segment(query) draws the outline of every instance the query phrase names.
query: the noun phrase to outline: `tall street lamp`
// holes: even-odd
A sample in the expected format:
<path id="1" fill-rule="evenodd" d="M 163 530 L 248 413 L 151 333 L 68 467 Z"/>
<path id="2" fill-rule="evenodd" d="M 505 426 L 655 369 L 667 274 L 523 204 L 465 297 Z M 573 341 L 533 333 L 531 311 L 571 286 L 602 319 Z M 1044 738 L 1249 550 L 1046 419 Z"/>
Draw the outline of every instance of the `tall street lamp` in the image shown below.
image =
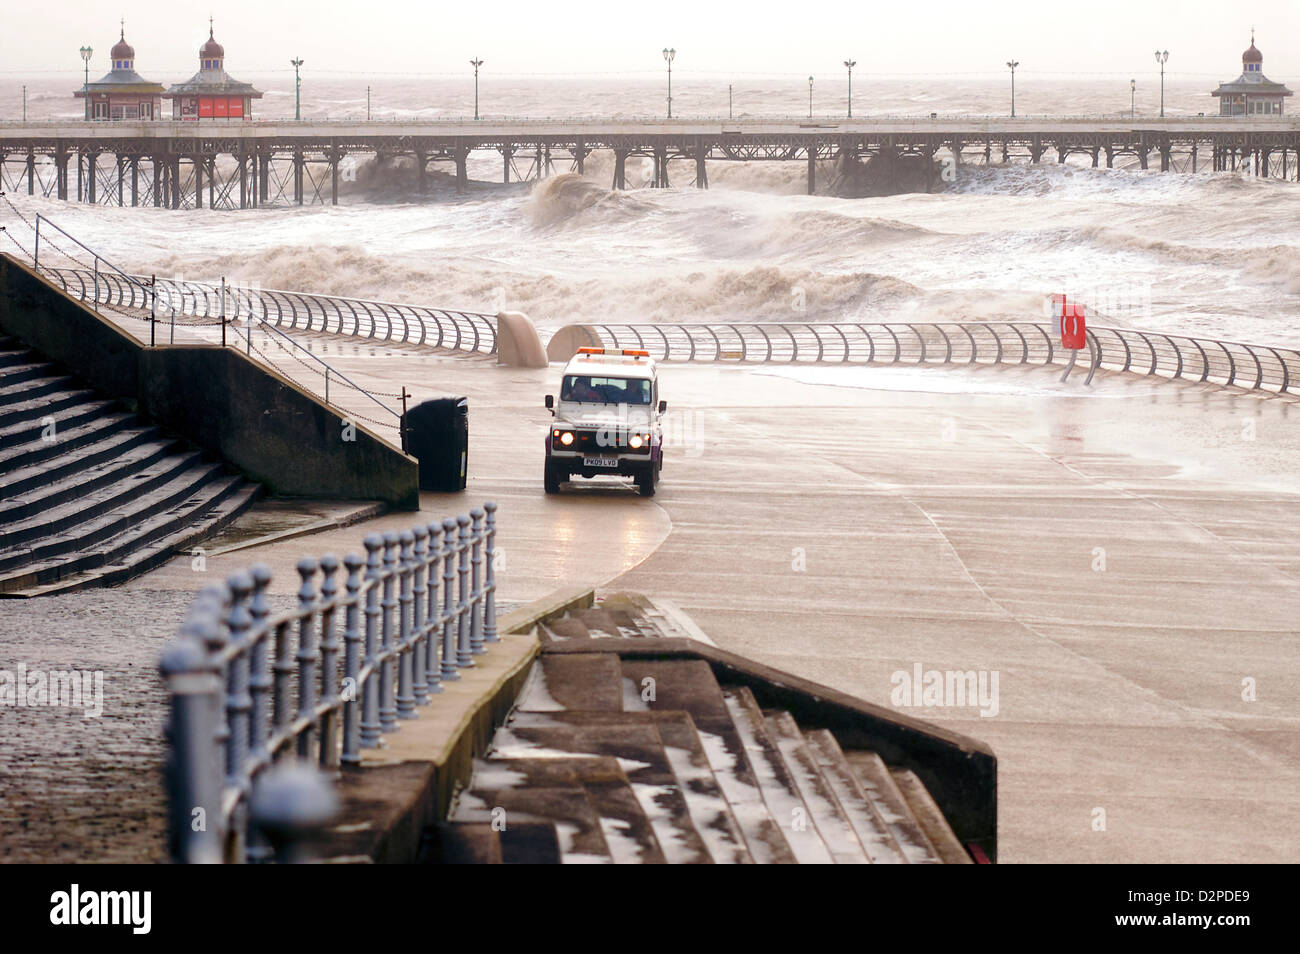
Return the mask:
<path id="1" fill-rule="evenodd" d="M 672 63 L 676 53 L 675 48 L 664 48 L 662 52 L 667 65 L 668 82 L 667 103 L 667 118 L 672 119 L 672 113 L 671 76 Z"/>
<path id="2" fill-rule="evenodd" d="M 301 82 L 300 77 L 299 70 L 304 61 L 299 58 L 295 58 L 290 61 L 295 70 L 295 120 L 301 120 L 300 97 Z"/>
<path id="3" fill-rule="evenodd" d="M 1131 93 L 1131 118 L 1135 118 L 1135 95 L 1136 83 L 1135 79 L 1130 79 Z"/>
<path id="4" fill-rule="evenodd" d="M 843 62 L 848 71 L 848 102 L 847 117 L 852 119 L 852 69 L 856 64 L 856 60 L 848 59 Z"/>
<path id="5" fill-rule="evenodd" d="M 813 118 L 813 95 L 814 77 L 810 75 L 808 78 L 809 92 L 809 118 Z"/>
<path id="6" fill-rule="evenodd" d="M 88 65 L 93 53 L 93 48 L 87 45 L 80 48 L 79 51 L 84 63 L 85 77 L 84 81 L 83 96 L 85 100 L 85 119 L 90 121 L 91 115 L 91 111 L 88 90 Z"/>
<path id="7" fill-rule="evenodd" d="M 1018 61 L 1012 60 L 1005 63 L 1011 72 L 1011 118 L 1015 118 L 1015 70 L 1020 65 Z"/>
<path id="8" fill-rule="evenodd" d="M 475 85 L 474 112 L 474 119 L 479 120 L 478 91 L 478 87 L 479 69 L 484 61 L 476 57 L 469 62 L 474 67 Z"/>
<path id="9" fill-rule="evenodd" d="M 1161 88 L 1160 111 L 1160 117 L 1164 118 L 1165 114 L 1164 109 L 1164 86 L 1165 64 L 1170 56 L 1168 50 L 1162 51 L 1157 50 L 1155 53 L 1155 59 L 1160 66 L 1161 74 Z"/>

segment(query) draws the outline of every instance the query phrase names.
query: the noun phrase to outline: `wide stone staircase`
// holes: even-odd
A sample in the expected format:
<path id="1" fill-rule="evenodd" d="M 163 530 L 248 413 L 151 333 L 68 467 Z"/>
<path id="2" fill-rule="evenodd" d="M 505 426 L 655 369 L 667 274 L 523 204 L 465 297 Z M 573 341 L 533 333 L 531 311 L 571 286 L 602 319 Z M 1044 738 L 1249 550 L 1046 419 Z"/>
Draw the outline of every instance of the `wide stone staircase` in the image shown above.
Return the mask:
<path id="1" fill-rule="evenodd" d="M 437 832 L 436 861 L 506 863 L 970 863 L 972 858 L 914 772 L 887 766 L 876 752 L 844 749 L 829 730 L 802 727 L 788 711 L 761 708 L 749 687 L 721 683 L 706 660 L 580 651 L 603 640 L 682 635 L 691 622 L 643 597 L 576 612 L 542 630 L 543 650 L 512 710 Z"/>
<path id="2" fill-rule="evenodd" d="M 215 532 L 247 508 L 260 495 L 261 487 L 227 471 L 222 464 L 140 420 L 12 338 L 0 337 L 0 596 L 36 596 L 88 586 L 115 584 L 152 568 Z"/>

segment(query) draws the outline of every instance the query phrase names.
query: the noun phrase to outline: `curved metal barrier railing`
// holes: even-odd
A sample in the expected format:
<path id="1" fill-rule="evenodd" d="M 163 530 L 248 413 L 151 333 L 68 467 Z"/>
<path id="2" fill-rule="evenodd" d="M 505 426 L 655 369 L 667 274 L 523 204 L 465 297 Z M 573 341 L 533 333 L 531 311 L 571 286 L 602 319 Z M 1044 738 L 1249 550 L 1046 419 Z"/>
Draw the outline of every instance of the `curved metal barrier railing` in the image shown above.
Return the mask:
<path id="1" fill-rule="evenodd" d="M 496 608 L 496 503 L 490 500 L 464 514 L 364 538 L 365 554 L 301 559 L 296 568 L 301 580 L 297 608 L 274 615 L 268 596 L 273 573 L 262 564 L 202 589 L 160 662 L 170 699 L 166 780 L 170 820 L 170 856 L 177 862 L 239 862 L 293 859 L 293 844 L 277 843 L 276 834 L 302 837 L 325 822 L 322 803 L 332 800 L 326 776 L 285 778 L 282 771 L 314 763 L 330 774 L 361 765 L 363 750 L 383 747 L 384 736 L 435 703 L 438 695 L 498 639 Z M 205 825 L 192 824 L 201 810 Z"/>
<path id="2" fill-rule="evenodd" d="M 814 322 L 788 323 L 628 324 L 601 323 L 582 325 L 604 347 L 643 349 L 662 362 L 878 363 L 891 364 L 1065 364 L 1071 353 L 1061 347 L 1051 323 L 985 321 L 981 322 L 923 323 Z M 1289 349 L 1126 328 L 1089 327 L 1089 381 L 1097 368 L 1283 393 L 1294 392 L 1300 383 L 1300 353 Z"/>
<path id="3" fill-rule="evenodd" d="M 495 353 L 497 348 L 495 316 L 484 314 L 285 290 L 255 288 L 223 282 L 219 284 L 101 272 L 97 275 L 85 269 L 44 266 L 43 271 L 59 282 L 69 294 L 113 308 L 149 308 L 146 290 L 155 280 L 160 314 L 198 319 L 242 319 L 250 316 L 285 329 L 334 334 L 421 345 L 474 353 Z"/>

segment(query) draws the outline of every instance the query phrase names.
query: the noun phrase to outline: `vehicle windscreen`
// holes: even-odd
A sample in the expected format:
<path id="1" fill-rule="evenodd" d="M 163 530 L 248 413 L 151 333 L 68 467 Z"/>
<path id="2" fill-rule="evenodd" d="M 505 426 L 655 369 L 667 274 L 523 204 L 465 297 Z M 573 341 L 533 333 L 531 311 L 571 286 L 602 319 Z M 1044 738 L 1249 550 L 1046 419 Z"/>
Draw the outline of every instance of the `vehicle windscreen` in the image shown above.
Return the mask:
<path id="1" fill-rule="evenodd" d="M 651 401 L 651 380 L 640 378 L 602 377 L 579 375 L 566 375 L 563 380 L 561 390 L 561 400 L 586 403 L 649 405 Z"/>

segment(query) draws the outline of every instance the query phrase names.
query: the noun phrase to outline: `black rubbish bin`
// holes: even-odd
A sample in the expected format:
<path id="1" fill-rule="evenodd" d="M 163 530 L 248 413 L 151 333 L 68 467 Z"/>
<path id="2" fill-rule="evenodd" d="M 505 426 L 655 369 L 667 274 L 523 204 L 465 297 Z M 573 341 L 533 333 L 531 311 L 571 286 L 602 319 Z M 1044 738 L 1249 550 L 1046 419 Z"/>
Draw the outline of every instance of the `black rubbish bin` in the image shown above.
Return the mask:
<path id="1" fill-rule="evenodd" d="M 419 487 L 425 491 L 456 492 L 466 488 L 468 441 L 468 402 L 466 397 L 449 397 L 426 401 L 408 410 L 405 417 L 408 452 L 419 461 Z"/>

